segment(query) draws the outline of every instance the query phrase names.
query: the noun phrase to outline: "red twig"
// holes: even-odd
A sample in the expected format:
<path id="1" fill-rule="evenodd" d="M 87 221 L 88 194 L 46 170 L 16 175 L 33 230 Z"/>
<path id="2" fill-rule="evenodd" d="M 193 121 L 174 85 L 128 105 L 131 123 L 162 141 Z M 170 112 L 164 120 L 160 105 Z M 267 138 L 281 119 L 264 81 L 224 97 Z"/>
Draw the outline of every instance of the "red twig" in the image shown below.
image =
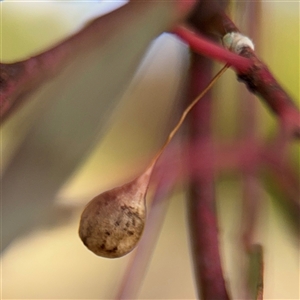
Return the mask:
<path id="1" fill-rule="evenodd" d="M 238 76 L 247 86 L 250 91 L 261 96 L 269 107 L 282 121 L 288 128 L 291 133 L 298 138 L 300 138 L 300 112 L 290 97 L 280 85 L 264 63 L 258 58 L 253 50 L 248 47 L 244 47 L 240 55 L 251 60 L 251 68 L 244 70 L 238 70 Z M 220 16 L 225 32 L 239 32 L 238 28 L 228 16 L 224 14 L 220 14 Z"/>
<path id="2" fill-rule="evenodd" d="M 242 262 L 245 252 L 249 253 L 253 247 L 258 218 L 261 211 L 261 204 L 262 197 L 259 182 L 259 162 L 257 159 L 257 163 L 251 164 L 242 170 L 242 186 L 243 190 L 241 224 L 241 243 L 244 250 L 239 252 Z M 258 143 L 257 128 L 258 130 L 257 118 L 258 116 L 257 103 L 253 94 L 246 91 L 244 86 L 239 86 L 239 96 L 240 100 L 239 107 L 239 117 L 240 135 L 250 152 L 255 147 L 259 147 Z M 260 2 L 250 2 L 247 6 L 246 28 L 252 38 L 259 41 L 259 33 L 257 30 L 257 24 L 259 24 L 260 8 Z M 242 278 L 244 287 L 242 297 L 246 299 L 252 299 L 251 287 L 245 275 L 249 271 L 244 269 L 246 265 L 242 264 L 237 266 Z"/>
<path id="3" fill-rule="evenodd" d="M 194 4 L 196 0 L 190 1 L 160 2 L 144 1 L 133 1 L 114 11 L 106 15 L 98 17 L 77 33 L 63 41 L 54 47 L 40 54 L 20 62 L 9 64 L 4 64 L 0 63 L 0 121 L 2 122 L 17 108 L 22 104 L 29 93 L 36 90 L 40 85 L 50 78 L 55 77 L 68 65 L 80 58 L 83 62 L 81 66 L 84 66 L 85 59 L 91 52 L 95 53 L 104 43 L 113 42 L 116 37 L 120 38 L 123 29 L 132 26 L 132 20 L 143 19 L 146 14 L 150 15 L 148 11 L 160 10 L 164 12 L 168 11 L 168 18 L 163 18 L 158 14 L 152 16 L 153 21 L 149 35 L 149 42 L 165 30 L 171 27 L 185 17 Z M 160 21 L 155 23 L 155 17 Z"/>
<path id="4" fill-rule="evenodd" d="M 243 141 L 237 141 L 231 145 L 223 144 L 218 145 L 214 151 L 215 152 L 214 161 L 211 162 L 206 159 L 199 159 L 199 145 L 186 142 L 181 145 L 189 154 L 189 161 L 197 161 L 197 164 L 190 165 L 190 169 L 188 170 L 183 169 L 180 173 L 180 180 L 184 181 L 188 175 L 191 175 L 201 173 L 210 167 L 214 167 L 214 172 L 249 172 L 253 172 L 253 166 L 257 166 L 257 177 L 262 169 L 266 168 L 271 171 L 277 185 L 287 197 L 285 198 L 291 210 L 300 218 L 300 208 L 299 197 L 300 193 L 299 180 L 294 170 L 287 163 L 283 163 L 281 158 L 276 151 L 276 153 L 272 152 L 272 145 L 265 145 L 261 142 L 256 140 L 254 144 Z M 166 159 L 168 163 L 164 165 L 164 173 L 171 173 L 175 172 L 167 166 L 177 164 L 177 158 L 171 153 L 177 151 L 177 148 L 172 148 L 172 150 Z M 183 158 L 182 163 L 187 164 L 188 162 Z"/>
<path id="5" fill-rule="evenodd" d="M 80 31 L 48 50 L 30 58 L 20 62 L 9 64 L 0 64 L 0 94 L 1 122 L 5 121 L 10 114 L 23 103 L 28 93 L 38 88 L 43 83 L 50 78 L 57 76 L 69 63 L 76 61 L 80 56 L 81 60 L 97 47 L 105 42 L 113 33 L 108 34 L 102 29 L 106 26 L 107 29 L 114 30 L 114 21 L 111 17 L 111 13 L 107 15 L 100 17 L 90 23 Z M 130 4 L 117 10 L 113 13 L 116 19 L 119 18 L 126 20 L 126 11 L 134 4 Z"/>
<path id="6" fill-rule="evenodd" d="M 101 28 L 103 20 L 99 18 L 98 20 L 92 23 L 81 31 L 68 39 L 60 43 L 56 46 L 40 54 L 20 62 L 9 64 L 0 64 L 0 94 L 1 122 L 5 121 L 10 114 L 23 103 L 28 93 L 36 89 L 44 82 L 50 78 L 55 76 L 62 71 L 69 62 L 73 60 L 85 51 L 88 51 L 96 45 L 95 41 L 100 38 L 101 34 L 96 38 L 95 33 L 100 25 Z"/>
<path id="7" fill-rule="evenodd" d="M 228 63 L 238 71 L 241 72 L 246 72 L 251 66 L 251 61 L 229 51 L 203 36 L 198 33 L 196 34 L 186 27 L 179 26 L 175 28 L 172 32 L 178 36 L 190 46 L 193 51 L 200 54 L 222 62 Z"/>
<path id="8" fill-rule="evenodd" d="M 189 165 L 197 164 L 200 156 L 202 160 L 209 162 L 206 169 L 190 177 L 190 184 L 188 206 L 189 222 L 191 234 L 190 233 L 194 263 L 196 282 L 198 289 L 199 296 L 203 299 L 210 300 L 210 299 L 229 300 L 222 271 L 219 249 L 218 246 L 218 231 L 217 218 L 215 209 L 214 175 L 213 160 L 213 152 L 211 134 L 211 97 L 209 93 L 204 96 L 191 113 L 190 127 L 191 135 L 191 143 L 197 145 L 198 160 L 194 160 L 194 154 L 190 158 Z M 191 69 L 191 95 L 192 97 L 200 91 L 205 86 L 211 75 L 211 62 L 197 54 L 193 54 Z"/>
<path id="9" fill-rule="evenodd" d="M 185 27 L 177 27 L 172 31 L 176 34 L 190 46 L 195 52 L 217 60 L 225 62 L 231 65 L 237 72 L 239 79 L 245 83 L 250 91 L 261 96 L 273 112 L 278 116 L 288 129 L 291 134 L 300 139 L 300 112 L 289 96 L 276 80 L 267 67 L 261 60 L 259 60 L 254 51 L 248 47 L 244 47 L 240 55 L 232 53 L 221 47 L 197 33 L 195 33 Z M 221 34 L 234 31 L 239 32 L 238 28 L 235 25 L 225 14 L 219 14 L 220 21 L 223 25 L 222 30 L 218 25 L 217 28 Z"/>
<path id="10" fill-rule="evenodd" d="M 68 47 L 65 48 L 66 56 L 58 55 L 52 50 L 45 52 L 44 55 L 40 55 L 21 62 L 10 64 L 0 64 L 0 122 L 5 121 L 8 116 L 23 103 L 28 93 L 29 93 L 38 87 L 49 78 L 53 76 L 55 72 L 59 73 L 64 65 L 65 67 L 66 59 L 64 58 L 68 57 Z"/>
<path id="11" fill-rule="evenodd" d="M 288 95 L 281 87 L 265 65 L 257 58 L 253 51 L 249 48 L 245 48 L 241 53 L 244 57 L 250 58 L 253 63 L 253 67 L 251 68 L 250 72 L 245 73 L 241 72 L 239 75 L 239 78 L 246 83 L 247 87 L 253 92 L 263 97 L 266 103 L 271 109 L 282 121 L 289 129 L 294 136 L 300 137 L 300 113 L 297 108 Z"/>

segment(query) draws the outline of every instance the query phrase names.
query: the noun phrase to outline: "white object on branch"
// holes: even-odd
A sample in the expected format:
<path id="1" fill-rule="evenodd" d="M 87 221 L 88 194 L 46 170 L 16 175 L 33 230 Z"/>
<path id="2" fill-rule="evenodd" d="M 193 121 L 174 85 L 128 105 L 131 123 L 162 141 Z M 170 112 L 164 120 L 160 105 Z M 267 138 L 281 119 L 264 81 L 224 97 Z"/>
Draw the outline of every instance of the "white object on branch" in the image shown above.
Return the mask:
<path id="1" fill-rule="evenodd" d="M 230 32 L 232 33 L 227 33 L 223 38 L 223 42 L 224 46 L 233 52 L 240 54 L 243 49 L 243 48 L 248 47 L 254 50 L 254 45 L 250 38 L 241 34 L 237 32 Z"/>

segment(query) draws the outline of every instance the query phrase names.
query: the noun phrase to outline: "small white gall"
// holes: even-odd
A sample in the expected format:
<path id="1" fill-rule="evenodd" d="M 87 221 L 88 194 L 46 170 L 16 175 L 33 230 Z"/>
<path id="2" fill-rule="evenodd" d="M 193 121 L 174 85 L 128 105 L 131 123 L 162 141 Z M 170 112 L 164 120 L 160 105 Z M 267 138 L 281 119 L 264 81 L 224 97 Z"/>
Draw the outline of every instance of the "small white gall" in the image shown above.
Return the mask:
<path id="1" fill-rule="evenodd" d="M 253 51 L 254 49 L 254 45 L 250 38 L 241 34 L 237 32 L 230 32 L 232 33 L 227 33 L 223 38 L 223 42 L 224 46 L 233 52 L 240 54 L 244 47 L 250 47 Z"/>

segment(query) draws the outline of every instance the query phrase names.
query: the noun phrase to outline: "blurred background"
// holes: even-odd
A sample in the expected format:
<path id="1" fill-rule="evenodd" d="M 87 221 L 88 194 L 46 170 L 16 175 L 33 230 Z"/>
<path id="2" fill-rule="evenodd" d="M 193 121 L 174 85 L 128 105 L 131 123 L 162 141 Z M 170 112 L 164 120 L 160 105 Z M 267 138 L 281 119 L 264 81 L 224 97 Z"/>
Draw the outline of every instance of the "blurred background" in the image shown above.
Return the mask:
<path id="1" fill-rule="evenodd" d="M 87 157 L 83 157 L 79 167 L 70 176 L 57 193 L 53 206 L 49 207 L 46 214 L 35 216 L 37 222 L 9 246 L 1 256 L 1 286 L 3 299 L 113 299 L 132 254 L 120 259 L 110 260 L 98 257 L 85 248 L 77 234 L 80 215 L 83 208 L 88 201 L 99 193 L 134 178 L 144 167 L 165 139 L 167 132 L 178 113 L 180 97 L 184 94 L 185 75 L 188 69 L 188 49 L 171 34 L 163 34 L 151 44 L 131 82 L 111 114 L 103 116 L 106 120 L 104 131 Z M 124 4 L 124 2 L 65 2 L 61 1 L 43 2 L 6 1 L 1 3 L 1 62 L 13 62 L 21 60 L 40 52 L 81 28 L 85 22 L 98 15 L 103 14 Z M 174 191 L 147 274 L 138 294 L 138 299 L 196 299 L 192 263 L 189 252 L 188 232 L 186 227 L 185 196 L 184 189 L 180 186 Z M 265 252 L 265 299 L 299 299 L 299 244 L 288 223 L 282 216 L 271 192 L 260 186 L 263 204 L 256 239 L 263 245 Z M 262 58 L 299 106 L 299 3 L 286 1 L 262 2 L 256 44 L 258 55 Z M 233 299 L 239 299 L 240 291 L 239 275 L 236 270 L 237 229 L 241 219 L 240 212 L 242 192 L 240 177 L 225 173 L 218 181 L 217 190 L 220 221 L 221 248 L 225 274 Z M 236 108 L 240 100 L 236 95 L 240 86 L 233 71 L 228 71 L 214 87 L 215 105 L 216 135 L 220 141 L 232 141 L 238 133 L 238 120 Z M 7 167 L 14 154 L 37 118 L 39 107 L 38 100 L 34 100 L 2 126 L 1 134 L 2 172 Z M 276 130 L 276 120 L 259 101 L 259 138 L 269 140 Z M 247 3 L 234 5 L 233 18 L 242 29 L 243 21 L 247 13 Z M 289 152 L 291 159 L 299 170 L 299 143 L 293 143 Z"/>

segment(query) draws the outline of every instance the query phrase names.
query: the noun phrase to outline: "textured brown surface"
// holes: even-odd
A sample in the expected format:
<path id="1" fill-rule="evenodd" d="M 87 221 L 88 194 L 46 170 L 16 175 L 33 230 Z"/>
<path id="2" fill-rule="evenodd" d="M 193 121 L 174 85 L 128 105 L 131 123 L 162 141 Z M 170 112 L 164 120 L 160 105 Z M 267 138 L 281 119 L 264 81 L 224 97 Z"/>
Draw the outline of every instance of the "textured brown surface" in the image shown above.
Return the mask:
<path id="1" fill-rule="evenodd" d="M 103 193 L 94 198 L 87 206 L 83 212 L 81 218 L 79 230 L 79 234 L 84 244 L 93 252 L 97 255 L 109 258 L 116 258 L 124 255 L 131 251 L 135 247 L 141 236 L 144 228 L 146 213 L 144 202 L 145 192 L 144 187 L 141 188 L 136 180 Z"/>

